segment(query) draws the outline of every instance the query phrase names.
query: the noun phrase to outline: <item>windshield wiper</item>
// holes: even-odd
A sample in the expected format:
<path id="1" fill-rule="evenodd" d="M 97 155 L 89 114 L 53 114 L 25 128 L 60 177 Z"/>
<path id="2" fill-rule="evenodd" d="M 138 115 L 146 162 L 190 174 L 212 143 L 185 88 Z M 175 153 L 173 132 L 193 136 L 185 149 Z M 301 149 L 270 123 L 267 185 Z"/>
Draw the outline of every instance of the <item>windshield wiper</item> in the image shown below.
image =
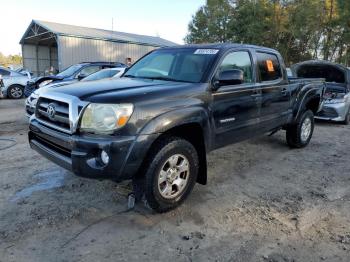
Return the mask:
<path id="1" fill-rule="evenodd" d="M 154 80 L 159 80 L 168 81 L 183 82 L 190 82 L 188 81 L 180 80 L 168 77 L 160 76 L 158 77 L 142 77 L 142 78 Z"/>
<path id="2" fill-rule="evenodd" d="M 136 78 L 136 76 L 132 75 L 128 74 L 130 75 L 126 74 L 128 75 L 124 75 L 123 77 Z"/>

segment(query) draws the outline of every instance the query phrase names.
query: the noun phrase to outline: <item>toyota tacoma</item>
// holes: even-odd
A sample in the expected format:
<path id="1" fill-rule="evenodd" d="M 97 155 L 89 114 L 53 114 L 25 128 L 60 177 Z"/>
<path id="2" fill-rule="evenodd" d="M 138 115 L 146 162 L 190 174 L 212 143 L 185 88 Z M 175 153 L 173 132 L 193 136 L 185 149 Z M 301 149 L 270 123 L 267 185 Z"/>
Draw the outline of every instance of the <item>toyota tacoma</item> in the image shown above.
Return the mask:
<path id="1" fill-rule="evenodd" d="M 30 119 L 29 143 L 32 148 L 55 163 L 81 176 L 101 179 L 106 178 L 119 181 L 131 178 L 135 187 L 149 206 L 158 212 L 164 212 L 174 208 L 184 201 L 196 183 L 207 184 L 207 154 L 215 149 L 259 135 L 285 130 L 287 143 L 290 147 L 299 148 L 305 147 L 310 141 L 314 128 L 314 115 L 321 109 L 325 84 L 323 79 L 288 79 L 285 65 L 280 54 L 272 49 L 256 46 L 236 44 L 211 44 L 209 45 L 189 45 L 158 49 L 147 54 L 126 71 L 121 79 L 80 83 L 59 87 L 41 94 L 36 105 L 35 113 Z"/>

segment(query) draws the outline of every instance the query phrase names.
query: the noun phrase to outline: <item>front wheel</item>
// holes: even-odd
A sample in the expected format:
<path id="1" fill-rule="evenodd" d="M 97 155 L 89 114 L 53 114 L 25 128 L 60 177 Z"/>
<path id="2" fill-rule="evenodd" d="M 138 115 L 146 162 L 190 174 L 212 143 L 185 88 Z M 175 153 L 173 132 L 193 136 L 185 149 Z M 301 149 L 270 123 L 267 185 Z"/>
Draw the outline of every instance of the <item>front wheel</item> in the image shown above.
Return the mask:
<path id="1" fill-rule="evenodd" d="M 186 140 L 176 137 L 171 137 L 169 138 L 165 138 L 158 142 L 152 151 L 150 157 L 146 166 L 145 183 L 144 187 L 145 195 L 148 205 L 157 212 L 166 212 L 178 206 L 185 200 L 192 190 L 196 182 L 199 166 L 198 154 L 194 146 Z"/>
<path id="2" fill-rule="evenodd" d="M 312 137 L 314 129 L 314 115 L 312 111 L 310 110 L 306 110 L 298 119 L 296 123 L 288 127 L 286 131 L 286 139 L 289 146 L 293 148 L 302 148 L 308 145 Z"/>
<path id="3" fill-rule="evenodd" d="M 13 85 L 9 87 L 8 92 L 8 97 L 12 99 L 19 99 L 23 97 L 24 92 L 24 88 L 22 86 L 18 85 Z"/>

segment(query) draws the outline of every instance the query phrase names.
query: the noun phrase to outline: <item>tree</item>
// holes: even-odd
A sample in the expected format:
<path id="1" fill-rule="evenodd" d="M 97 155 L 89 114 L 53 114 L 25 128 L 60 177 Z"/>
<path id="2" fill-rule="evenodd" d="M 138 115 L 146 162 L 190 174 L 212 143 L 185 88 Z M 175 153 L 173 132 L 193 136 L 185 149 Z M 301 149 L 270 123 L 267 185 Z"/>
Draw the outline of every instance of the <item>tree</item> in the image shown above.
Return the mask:
<path id="1" fill-rule="evenodd" d="M 233 13 L 232 5 L 234 4 L 227 0 L 208 0 L 206 5 L 201 7 L 192 18 L 192 20 L 189 25 L 189 32 L 185 38 L 186 43 L 194 43 L 217 42 L 226 42 L 232 40 L 232 32 L 230 28 L 232 27 Z"/>
<path id="2" fill-rule="evenodd" d="M 18 55 L 11 55 L 7 56 L 3 55 L 0 51 L 0 65 L 7 67 L 11 65 L 22 65 L 22 56 Z"/>
<path id="3" fill-rule="evenodd" d="M 229 0 L 208 0 L 206 5 L 202 6 L 193 17 L 188 29 L 188 33 L 185 39 L 187 43 L 222 42 L 234 42 L 261 45 L 277 49 L 281 52 L 288 64 L 310 59 L 323 59 L 350 64 L 350 18 L 350 0 Z"/>

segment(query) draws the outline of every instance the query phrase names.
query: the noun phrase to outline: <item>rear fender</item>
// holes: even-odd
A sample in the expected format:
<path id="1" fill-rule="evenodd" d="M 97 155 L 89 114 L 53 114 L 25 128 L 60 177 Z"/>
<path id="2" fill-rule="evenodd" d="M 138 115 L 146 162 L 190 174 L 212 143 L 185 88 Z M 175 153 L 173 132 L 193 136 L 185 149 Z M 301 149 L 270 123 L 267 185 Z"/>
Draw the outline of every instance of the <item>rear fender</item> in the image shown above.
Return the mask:
<path id="1" fill-rule="evenodd" d="M 323 84 L 322 89 L 320 85 L 321 84 L 317 84 L 311 83 L 310 84 L 306 84 L 300 91 L 297 97 L 295 107 L 294 105 L 293 112 L 293 122 L 295 122 L 302 113 L 306 106 L 311 100 L 315 99 L 319 99 L 320 101 L 319 106 L 318 104 L 317 112 L 321 110 L 322 106 L 323 99 L 322 99 L 325 86 Z"/>

